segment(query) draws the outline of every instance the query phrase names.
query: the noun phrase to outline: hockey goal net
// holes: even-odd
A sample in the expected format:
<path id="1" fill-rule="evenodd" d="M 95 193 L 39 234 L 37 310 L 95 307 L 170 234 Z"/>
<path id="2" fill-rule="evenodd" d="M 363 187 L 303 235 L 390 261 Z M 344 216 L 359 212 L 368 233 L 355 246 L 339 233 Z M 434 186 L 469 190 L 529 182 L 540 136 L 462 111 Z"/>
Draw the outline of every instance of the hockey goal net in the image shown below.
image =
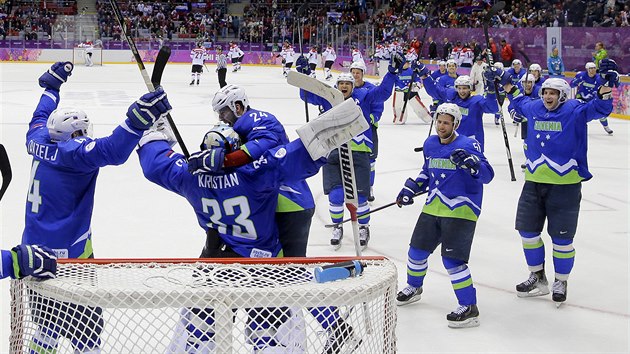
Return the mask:
<path id="1" fill-rule="evenodd" d="M 86 65 L 86 48 L 82 47 L 73 47 L 73 54 L 72 63 L 75 65 Z M 93 65 L 103 66 L 103 48 L 91 48 L 92 56 Z"/>
<path id="2" fill-rule="evenodd" d="M 396 323 L 395 295 L 397 278 L 396 269 L 392 262 L 381 257 L 361 257 L 367 266 L 360 276 L 324 283 L 317 283 L 312 275 L 315 267 L 357 258 L 325 258 L 232 259 L 116 260 L 65 260 L 59 263 L 57 278 L 43 281 L 30 278 L 11 281 L 11 322 L 10 349 L 12 353 L 41 352 L 73 353 L 98 349 L 105 353 L 396 353 L 395 327 Z"/>

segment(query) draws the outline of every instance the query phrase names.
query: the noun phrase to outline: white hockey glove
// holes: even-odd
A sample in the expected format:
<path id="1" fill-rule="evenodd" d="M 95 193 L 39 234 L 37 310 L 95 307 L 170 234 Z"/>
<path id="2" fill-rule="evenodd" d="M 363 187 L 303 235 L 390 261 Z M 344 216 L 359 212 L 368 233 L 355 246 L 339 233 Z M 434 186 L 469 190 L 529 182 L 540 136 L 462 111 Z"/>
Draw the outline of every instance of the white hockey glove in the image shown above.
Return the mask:
<path id="1" fill-rule="evenodd" d="M 172 148 L 177 142 L 173 132 L 168 122 L 165 117 L 160 117 L 149 130 L 145 131 L 142 137 L 139 142 L 139 148 L 150 142 L 158 140 L 166 140 Z"/>

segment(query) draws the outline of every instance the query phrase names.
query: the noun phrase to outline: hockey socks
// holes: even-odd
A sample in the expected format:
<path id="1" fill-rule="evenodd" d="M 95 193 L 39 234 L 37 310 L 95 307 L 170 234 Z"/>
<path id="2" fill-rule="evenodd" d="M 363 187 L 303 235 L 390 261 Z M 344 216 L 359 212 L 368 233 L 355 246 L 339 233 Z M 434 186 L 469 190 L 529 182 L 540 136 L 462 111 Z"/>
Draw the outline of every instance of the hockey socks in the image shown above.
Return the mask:
<path id="1" fill-rule="evenodd" d="M 575 250 L 572 244 L 572 239 L 556 238 L 552 237 L 553 247 L 553 260 L 555 272 L 555 279 L 557 280 L 566 281 L 573 267 L 575 258 Z"/>
<path id="2" fill-rule="evenodd" d="M 460 305 L 471 305 L 477 303 L 476 294 L 476 290 L 474 287 L 469 268 L 464 261 L 446 257 L 442 257 L 443 263 L 448 273 L 456 296 Z"/>
<path id="3" fill-rule="evenodd" d="M 419 288 L 423 286 L 423 280 L 426 275 L 428 267 L 428 258 L 430 254 L 429 252 L 415 248 L 410 246 L 408 253 L 407 272 L 407 284 L 416 288 Z"/>
<path id="4" fill-rule="evenodd" d="M 344 213 L 344 206 L 343 191 L 341 185 L 332 189 L 329 195 L 329 210 L 332 222 L 335 223 L 339 223 L 343 221 Z M 357 210 L 357 215 L 358 221 L 360 225 L 368 225 L 370 220 L 370 216 L 369 214 L 370 208 L 366 197 L 359 194 L 358 199 L 359 204 Z"/>
<path id="5" fill-rule="evenodd" d="M 543 269 L 544 260 L 545 256 L 544 244 L 540 235 L 540 233 L 518 231 L 521 236 L 522 243 L 525 256 L 530 272 L 535 272 L 539 271 Z"/>

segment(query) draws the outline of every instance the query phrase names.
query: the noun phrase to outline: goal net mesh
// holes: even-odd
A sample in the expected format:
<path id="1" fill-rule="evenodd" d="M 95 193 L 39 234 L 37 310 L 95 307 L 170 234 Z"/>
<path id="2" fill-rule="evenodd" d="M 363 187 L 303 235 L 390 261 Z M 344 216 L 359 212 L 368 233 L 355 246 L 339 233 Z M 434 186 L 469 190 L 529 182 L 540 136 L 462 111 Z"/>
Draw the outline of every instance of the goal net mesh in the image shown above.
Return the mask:
<path id="1" fill-rule="evenodd" d="M 11 323 L 10 352 L 46 352 L 69 353 L 99 349 L 104 353 L 389 353 L 396 353 L 395 324 L 396 267 L 388 259 L 375 257 L 361 258 L 368 265 L 359 277 L 318 284 L 313 277 L 313 268 L 348 259 L 335 258 L 270 260 L 263 259 L 136 261 L 102 261 L 64 262 L 59 264 L 57 278 L 43 281 L 30 278 L 11 281 Z"/>

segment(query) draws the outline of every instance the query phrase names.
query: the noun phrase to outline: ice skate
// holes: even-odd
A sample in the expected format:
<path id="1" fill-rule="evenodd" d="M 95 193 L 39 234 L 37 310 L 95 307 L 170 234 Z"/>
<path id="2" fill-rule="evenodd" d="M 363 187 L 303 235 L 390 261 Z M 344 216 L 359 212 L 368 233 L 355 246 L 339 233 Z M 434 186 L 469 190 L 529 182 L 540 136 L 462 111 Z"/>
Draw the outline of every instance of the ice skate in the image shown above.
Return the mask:
<path id="1" fill-rule="evenodd" d="M 190 84 L 191 86 L 194 85 L 195 82 L 194 79 L 190 82 L 189 86 Z"/>
<path id="2" fill-rule="evenodd" d="M 552 287 L 552 299 L 555 303 L 558 308 L 566 301 L 567 289 L 567 281 L 563 281 L 559 280 L 556 279 L 553 284 Z"/>
<path id="3" fill-rule="evenodd" d="M 359 229 L 359 240 L 362 250 L 364 250 L 367 248 L 370 237 L 370 233 L 368 224 L 364 226 L 360 226 Z"/>
<path id="4" fill-rule="evenodd" d="M 456 310 L 447 315 L 448 325 L 451 328 L 465 328 L 476 327 L 480 325 L 479 318 L 479 312 L 476 304 L 473 304 L 464 306 L 460 305 Z"/>
<path id="5" fill-rule="evenodd" d="M 324 347 L 324 354 L 350 353 L 354 352 L 363 341 L 355 335 L 352 326 L 348 325 L 340 318 L 327 330 L 328 337 Z"/>
<path id="6" fill-rule="evenodd" d="M 330 243 L 333 247 L 334 250 L 338 250 L 341 246 L 341 242 L 343 238 L 343 230 L 342 226 L 337 226 L 333 228 L 333 233 L 331 238 Z"/>
<path id="7" fill-rule="evenodd" d="M 422 287 L 417 288 L 409 285 L 403 289 L 399 292 L 398 292 L 396 300 L 398 306 L 403 306 L 420 300 L 422 292 L 423 292 Z"/>
<path id="8" fill-rule="evenodd" d="M 609 126 L 605 126 L 603 127 L 607 134 L 608 133 L 610 135 L 614 134 L 613 133 L 613 130 L 608 127 Z"/>
<path id="9" fill-rule="evenodd" d="M 199 85 L 199 80 L 197 80 L 196 83 L 196 85 Z"/>
<path id="10" fill-rule="evenodd" d="M 517 296 L 520 297 L 528 297 L 541 296 L 549 294 L 548 282 L 545 275 L 544 270 L 542 270 L 535 272 L 531 272 L 529 278 L 525 281 L 517 285 L 516 284 Z"/>

